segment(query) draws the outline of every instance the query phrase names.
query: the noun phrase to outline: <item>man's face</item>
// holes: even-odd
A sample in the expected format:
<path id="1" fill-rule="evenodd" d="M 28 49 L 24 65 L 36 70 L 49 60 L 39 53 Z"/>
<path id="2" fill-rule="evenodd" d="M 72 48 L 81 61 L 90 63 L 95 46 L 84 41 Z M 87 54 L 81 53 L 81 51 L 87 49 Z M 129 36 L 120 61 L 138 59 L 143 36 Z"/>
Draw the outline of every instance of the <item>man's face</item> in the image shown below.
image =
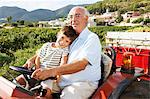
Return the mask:
<path id="1" fill-rule="evenodd" d="M 62 34 L 58 34 L 57 38 L 56 45 L 57 46 L 61 48 L 63 48 L 68 47 L 71 43 L 70 37 L 69 39 L 66 35 L 65 35 L 61 33 Z"/>
<path id="2" fill-rule="evenodd" d="M 86 26 L 88 18 L 89 17 L 85 16 L 85 13 L 83 9 L 78 8 L 71 10 L 69 13 L 68 18 L 72 27 L 76 30 L 77 33 L 81 33 L 82 31 Z"/>

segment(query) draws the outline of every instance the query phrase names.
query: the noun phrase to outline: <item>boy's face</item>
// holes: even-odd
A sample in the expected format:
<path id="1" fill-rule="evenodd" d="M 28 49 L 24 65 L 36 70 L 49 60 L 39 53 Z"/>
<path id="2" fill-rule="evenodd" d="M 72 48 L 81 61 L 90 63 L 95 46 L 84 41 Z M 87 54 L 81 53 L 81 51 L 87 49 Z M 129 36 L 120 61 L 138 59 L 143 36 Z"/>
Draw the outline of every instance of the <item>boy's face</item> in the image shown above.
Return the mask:
<path id="1" fill-rule="evenodd" d="M 57 38 L 56 43 L 58 47 L 64 48 L 69 46 L 71 42 L 70 38 L 69 38 L 65 35 L 61 33 L 59 34 L 58 34 Z"/>

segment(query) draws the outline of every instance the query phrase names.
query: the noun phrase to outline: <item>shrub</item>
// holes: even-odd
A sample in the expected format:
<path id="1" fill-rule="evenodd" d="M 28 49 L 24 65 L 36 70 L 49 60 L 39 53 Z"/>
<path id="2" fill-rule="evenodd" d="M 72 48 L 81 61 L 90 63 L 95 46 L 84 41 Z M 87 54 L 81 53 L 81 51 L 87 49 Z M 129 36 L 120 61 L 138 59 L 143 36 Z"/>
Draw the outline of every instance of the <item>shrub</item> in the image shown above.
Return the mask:
<path id="1" fill-rule="evenodd" d="M 10 62 L 14 60 L 14 58 L 9 56 L 4 53 L 0 53 L 0 66 L 3 66 L 3 64 L 7 64 L 12 63 Z"/>
<path id="2" fill-rule="evenodd" d="M 144 21 L 144 24 L 150 23 L 150 19 L 148 18 L 147 17 Z"/>
<path id="3" fill-rule="evenodd" d="M 130 23 L 130 19 L 131 18 L 127 19 L 127 23 Z"/>
<path id="4" fill-rule="evenodd" d="M 145 19 L 143 18 L 139 18 L 135 20 L 131 22 L 133 23 L 140 23 Z"/>
<path id="5" fill-rule="evenodd" d="M 116 19 L 116 21 L 115 19 L 116 23 L 121 23 L 119 22 L 123 21 L 123 18 L 120 14 Z"/>
<path id="6" fill-rule="evenodd" d="M 56 40 L 56 36 L 55 36 L 57 31 L 59 30 L 57 29 L 50 29 L 46 28 L 48 29 L 40 28 L 15 28 L 13 29 L 1 29 L 0 32 L 0 52 L 5 53 L 10 56 L 12 54 L 10 53 L 19 49 L 30 48 L 31 48 L 42 43 L 48 42 L 49 41 L 51 42 Z"/>

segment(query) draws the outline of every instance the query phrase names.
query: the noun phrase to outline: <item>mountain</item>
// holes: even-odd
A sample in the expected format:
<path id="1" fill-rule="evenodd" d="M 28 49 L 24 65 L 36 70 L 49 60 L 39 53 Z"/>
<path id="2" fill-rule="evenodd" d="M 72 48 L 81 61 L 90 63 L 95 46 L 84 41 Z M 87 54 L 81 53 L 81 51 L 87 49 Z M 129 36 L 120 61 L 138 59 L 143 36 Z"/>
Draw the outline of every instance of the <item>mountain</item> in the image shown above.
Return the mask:
<path id="1" fill-rule="evenodd" d="M 85 4 L 83 5 L 69 5 L 59 9 L 55 10 L 56 14 L 56 18 L 62 17 L 66 17 L 71 9 L 72 8 L 76 6 L 87 6 L 91 4 Z"/>
<path id="2" fill-rule="evenodd" d="M 35 10 L 27 13 L 23 15 L 20 19 L 22 20 L 35 21 L 39 21 L 40 20 L 41 21 L 50 20 L 55 18 L 55 12 L 50 10 L 44 9 L 37 9 L 39 10 Z"/>
<path id="3" fill-rule="evenodd" d="M 19 19 L 20 17 L 21 16 L 22 16 L 27 13 L 29 12 L 27 10 L 16 7 L 10 7 L 2 6 L 4 7 L 0 7 L 0 19 L 3 18 L 5 18 L 9 16 L 12 16 L 14 21 Z"/>
<path id="4" fill-rule="evenodd" d="M 0 7 L 0 22 L 2 22 L 2 19 L 9 17 L 7 16 L 12 16 L 12 21 L 22 20 L 29 21 L 47 21 L 52 19 L 56 19 L 62 17 L 66 17 L 68 13 L 72 7 L 76 6 L 78 5 L 69 5 L 67 6 L 66 6 L 57 10 L 53 11 L 46 9 L 39 9 L 31 11 L 30 12 L 24 9 L 16 7 L 8 7 L 6 6 Z M 86 6 L 84 5 L 79 5 L 82 6 Z"/>
<path id="5" fill-rule="evenodd" d="M 76 5 L 69 5 L 67 6 L 66 6 L 62 8 L 55 10 L 56 14 L 56 18 L 68 16 L 66 15 L 69 13 L 70 9 L 74 7 Z"/>

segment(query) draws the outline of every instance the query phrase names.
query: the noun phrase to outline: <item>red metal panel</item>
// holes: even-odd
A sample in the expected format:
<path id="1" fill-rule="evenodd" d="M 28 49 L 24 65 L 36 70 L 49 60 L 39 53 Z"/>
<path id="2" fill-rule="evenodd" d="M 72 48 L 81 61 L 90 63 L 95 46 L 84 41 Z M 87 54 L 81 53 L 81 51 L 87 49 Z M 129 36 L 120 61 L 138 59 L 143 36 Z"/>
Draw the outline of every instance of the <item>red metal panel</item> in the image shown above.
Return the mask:
<path id="1" fill-rule="evenodd" d="M 2 77 L 0 77 L 0 98 L 5 99 L 10 99 L 10 97 L 25 98 L 33 99 L 34 97 L 29 95 L 26 93 L 24 93 L 17 89 L 15 84 L 14 84 L 6 79 Z"/>
<path id="2" fill-rule="evenodd" d="M 117 88 L 117 87 L 120 83 L 122 81 L 127 78 L 132 77 L 134 76 L 130 74 L 120 73 L 122 72 L 117 72 L 113 74 L 106 80 L 106 82 L 100 86 L 92 98 L 93 99 L 108 99 L 108 98 L 115 88 Z"/>
<path id="3" fill-rule="evenodd" d="M 138 67 L 143 68 L 145 73 L 148 73 L 148 68 L 150 65 L 150 49 L 144 49 L 136 48 L 122 47 L 114 47 L 116 52 L 116 65 L 117 67 L 121 67 L 122 65 L 123 53 L 126 52 L 130 52 L 135 53 L 135 55 L 133 59 L 134 65 L 134 67 Z"/>
<path id="4" fill-rule="evenodd" d="M 92 99 L 108 99 L 108 98 L 113 91 L 119 86 L 120 82 L 121 82 L 126 79 L 129 78 L 135 77 L 133 76 L 135 75 L 120 72 L 120 68 L 118 68 L 116 72 L 111 75 L 110 76 L 97 90 L 93 96 Z M 139 68 L 136 67 L 135 69 L 135 73 L 138 73 L 136 74 L 143 72 L 143 69 Z"/>

